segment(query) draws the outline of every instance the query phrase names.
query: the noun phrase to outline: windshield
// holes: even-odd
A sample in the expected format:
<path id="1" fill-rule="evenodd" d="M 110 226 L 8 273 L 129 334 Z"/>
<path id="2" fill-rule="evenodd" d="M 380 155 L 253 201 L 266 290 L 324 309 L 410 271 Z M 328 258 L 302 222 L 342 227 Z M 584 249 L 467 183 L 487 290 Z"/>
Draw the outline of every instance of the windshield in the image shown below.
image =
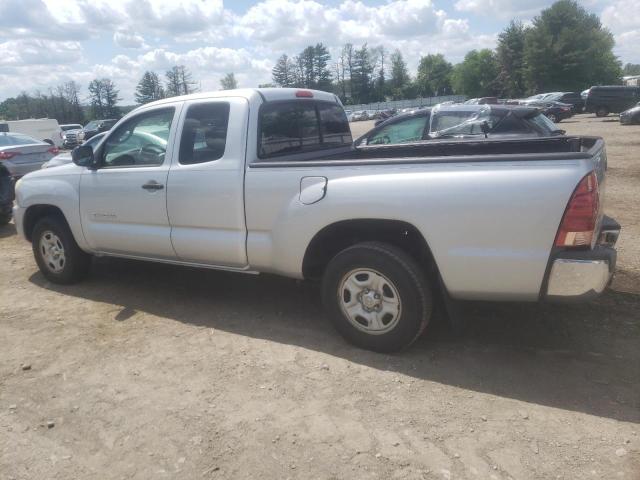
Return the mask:
<path id="1" fill-rule="evenodd" d="M 91 121 L 84 127 L 85 129 L 90 130 L 97 129 L 99 125 L 99 122 L 97 121 Z"/>
<path id="2" fill-rule="evenodd" d="M 71 130 L 80 129 L 82 128 L 81 125 L 65 125 L 61 126 L 62 131 L 67 131 Z"/>

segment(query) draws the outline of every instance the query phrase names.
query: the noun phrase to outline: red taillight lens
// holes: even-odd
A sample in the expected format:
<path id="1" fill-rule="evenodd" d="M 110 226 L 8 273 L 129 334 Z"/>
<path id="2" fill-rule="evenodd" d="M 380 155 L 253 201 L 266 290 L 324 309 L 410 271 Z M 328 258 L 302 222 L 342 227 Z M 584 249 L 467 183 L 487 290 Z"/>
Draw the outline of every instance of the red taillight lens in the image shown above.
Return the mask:
<path id="1" fill-rule="evenodd" d="M 308 90 L 298 90 L 295 95 L 299 98 L 313 98 L 313 92 L 312 92 Z"/>
<path id="2" fill-rule="evenodd" d="M 0 152 L 0 160 L 8 160 L 19 154 L 19 152 Z"/>
<path id="3" fill-rule="evenodd" d="M 52 147 L 47 150 L 50 154 L 57 155 L 59 154 L 59 148 L 57 147 Z"/>
<path id="4" fill-rule="evenodd" d="M 599 191 L 597 178 L 595 172 L 591 172 L 582 179 L 576 188 L 568 204 L 566 209 L 556 237 L 555 246 L 560 247 L 581 247 L 590 246 L 593 240 L 599 212 Z"/>

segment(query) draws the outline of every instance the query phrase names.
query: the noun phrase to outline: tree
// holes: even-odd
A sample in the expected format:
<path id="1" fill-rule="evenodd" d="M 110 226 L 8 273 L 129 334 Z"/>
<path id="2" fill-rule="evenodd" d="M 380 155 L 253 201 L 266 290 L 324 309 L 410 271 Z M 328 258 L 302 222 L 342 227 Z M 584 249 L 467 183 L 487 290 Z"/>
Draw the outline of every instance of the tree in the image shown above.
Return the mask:
<path id="1" fill-rule="evenodd" d="M 472 97 L 476 97 L 491 96 L 495 94 L 497 89 L 496 80 L 498 73 L 498 65 L 494 52 L 488 49 L 481 50 L 472 50 L 465 56 L 464 61 L 454 67 L 451 78 L 454 91 L 458 94 L 462 94 Z"/>
<path id="2" fill-rule="evenodd" d="M 385 47 L 381 45 L 371 49 L 371 54 L 376 74 L 374 82 L 374 87 L 373 96 L 375 101 L 384 101 L 386 94 L 386 75 L 385 66 L 387 58 Z"/>
<path id="3" fill-rule="evenodd" d="M 238 86 L 237 81 L 233 72 L 229 73 L 228 73 L 220 80 L 221 90 L 230 90 L 238 88 Z"/>
<path id="4" fill-rule="evenodd" d="M 291 59 L 284 53 L 278 60 L 272 70 L 272 79 L 275 84 L 280 87 L 291 87 L 295 86 L 295 75 L 294 70 L 295 68 Z"/>
<path id="5" fill-rule="evenodd" d="M 179 66 L 174 66 L 165 74 L 166 78 L 166 96 L 170 97 L 189 94 L 198 90 L 195 88 L 196 82 L 193 81 L 192 76 L 188 69 L 183 65 L 177 65 Z"/>
<path id="6" fill-rule="evenodd" d="M 144 104 L 164 98 L 164 90 L 158 76 L 155 72 L 146 71 L 136 88 L 135 97 L 137 104 Z"/>
<path id="7" fill-rule="evenodd" d="M 628 63 L 624 66 L 623 72 L 622 72 L 624 76 L 631 76 L 640 75 L 640 64 L 636 64 Z"/>
<path id="8" fill-rule="evenodd" d="M 329 67 L 329 62 L 331 58 L 328 49 L 322 43 L 318 43 L 313 48 L 313 68 L 315 81 L 314 88 L 327 91 L 331 90 L 332 82 L 332 76 Z"/>
<path id="9" fill-rule="evenodd" d="M 119 90 L 117 90 L 114 83 L 107 77 L 102 79 L 95 79 L 91 81 L 89 85 L 91 112 L 93 118 L 117 118 L 121 115 L 116 105 L 119 100 Z"/>
<path id="10" fill-rule="evenodd" d="M 74 81 L 72 80 L 67 82 L 63 85 L 64 95 L 66 100 L 69 104 L 70 108 L 70 116 L 69 121 L 73 123 L 84 123 L 84 113 L 79 98 L 80 86 Z"/>
<path id="11" fill-rule="evenodd" d="M 354 51 L 352 65 L 351 86 L 354 103 L 368 103 L 372 100 L 373 78 L 374 67 L 372 63 L 370 53 L 366 43 L 359 49 Z"/>
<path id="12" fill-rule="evenodd" d="M 442 54 L 428 54 L 420 59 L 416 80 L 416 86 L 420 94 L 424 96 L 435 96 L 451 94 L 451 82 L 450 78 L 454 67 L 446 60 Z"/>
<path id="13" fill-rule="evenodd" d="M 499 66 L 498 80 L 497 81 L 500 95 L 505 97 L 516 98 L 524 95 L 525 91 L 525 71 L 523 62 L 525 41 L 527 29 L 521 22 L 511 21 L 508 27 L 499 34 L 496 52 L 497 61 Z"/>
<path id="14" fill-rule="evenodd" d="M 526 85 L 530 92 L 547 91 L 579 91 L 590 85 L 618 83 L 621 75 L 621 64 L 613 53 L 614 39 L 611 33 L 601 25 L 598 16 L 589 13 L 574 0 L 559 0 L 533 20 L 533 25 L 526 34 L 524 52 Z"/>
<path id="15" fill-rule="evenodd" d="M 405 61 L 404 60 L 401 51 L 397 49 L 390 55 L 391 67 L 391 77 L 388 83 L 390 89 L 391 97 L 395 100 L 404 98 L 405 92 L 410 83 L 410 79 Z"/>

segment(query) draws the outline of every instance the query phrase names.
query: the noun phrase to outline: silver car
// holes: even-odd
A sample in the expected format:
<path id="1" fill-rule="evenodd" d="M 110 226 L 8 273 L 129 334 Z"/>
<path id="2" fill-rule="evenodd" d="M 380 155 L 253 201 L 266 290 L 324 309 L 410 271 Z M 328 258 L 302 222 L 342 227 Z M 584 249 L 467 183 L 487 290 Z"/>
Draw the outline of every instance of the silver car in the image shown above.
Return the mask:
<path id="1" fill-rule="evenodd" d="M 59 149 L 56 147 L 23 134 L 2 132 L 0 135 L 0 159 L 13 177 L 21 177 L 30 172 L 40 169 L 42 165 L 59 153 Z"/>
<path id="2" fill-rule="evenodd" d="M 58 166 L 68 164 L 72 162 L 72 151 L 64 151 L 43 164 L 41 168 L 49 168 Z M 106 132 L 103 132 L 92 137 L 86 142 L 83 144 L 90 146 L 95 150 L 95 147 L 100 141 L 105 136 Z"/>

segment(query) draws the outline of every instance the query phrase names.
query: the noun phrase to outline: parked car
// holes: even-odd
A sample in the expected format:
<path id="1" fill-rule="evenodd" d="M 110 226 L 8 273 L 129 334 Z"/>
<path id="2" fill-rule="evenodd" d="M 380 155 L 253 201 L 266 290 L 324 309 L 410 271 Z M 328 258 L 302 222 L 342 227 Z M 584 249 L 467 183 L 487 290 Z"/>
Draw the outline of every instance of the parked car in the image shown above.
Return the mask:
<path id="1" fill-rule="evenodd" d="M 376 126 L 392 117 L 396 115 L 397 113 L 396 109 L 386 109 L 378 112 L 377 119 L 376 117 L 375 124 Z"/>
<path id="2" fill-rule="evenodd" d="M 635 106 L 631 108 L 620 113 L 620 123 L 624 125 L 636 124 L 640 124 L 640 101 Z"/>
<path id="3" fill-rule="evenodd" d="M 58 147 L 62 146 L 62 131 L 57 121 L 58 120 L 45 118 L 43 119 L 30 119 L 11 121 L 0 121 L 0 133 L 19 133 Z"/>
<path id="4" fill-rule="evenodd" d="M 543 99 L 545 101 L 550 101 L 562 103 L 572 105 L 574 113 L 582 113 L 584 109 L 584 100 L 579 92 L 554 92 L 546 95 Z"/>
<path id="5" fill-rule="evenodd" d="M 12 212 L 14 197 L 14 188 L 13 179 L 7 167 L 0 162 L 0 225 L 4 225 L 10 222 L 12 216 Z"/>
<path id="6" fill-rule="evenodd" d="M 589 298 L 604 291 L 615 268 L 615 246 L 620 226 L 602 214 L 606 156 L 603 139 L 591 137 L 566 137 L 460 140 L 399 145 L 353 147 L 348 121 L 336 96 L 327 92 L 279 88 L 211 92 L 160 100 L 137 108 L 120 121 L 95 148 L 80 146 L 73 151 L 73 164 L 32 172 L 16 184 L 16 230 L 31 242 L 35 259 L 44 277 L 55 283 L 73 283 L 87 274 L 94 254 L 250 273 L 267 272 L 300 279 L 322 278 L 322 297 L 336 328 L 355 345 L 378 351 L 394 351 L 410 345 L 427 327 L 436 297 L 444 297 L 449 305 L 458 300 L 527 301 Z M 143 132 L 169 142 L 130 144 L 130 139 Z M 133 150 L 145 155 L 120 163 Z"/>
<path id="7" fill-rule="evenodd" d="M 463 139 L 484 137 L 483 123 L 487 122 L 486 136 L 493 138 L 524 137 L 541 137 L 561 134 L 565 132 L 559 129 L 534 107 L 518 106 L 461 104 L 463 105 L 440 105 L 433 109 L 418 110 L 405 114 L 400 114 L 380 124 L 355 141 L 356 145 L 398 144 L 434 140 L 453 137 Z"/>
<path id="8" fill-rule="evenodd" d="M 537 108 L 548 118 L 555 123 L 558 123 L 565 119 L 569 118 L 573 116 L 573 109 L 572 105 L 553 101 L 548 101 L 545 97 L 543 100 L 527 103 L 528 106 Z"/>
<path id="9" fill-rule="evenodd" d="M 63 124 L 65 125 L 60 125 L 62 138 L 62 146 L 65 148 L 72 148 L 79 144 L 78 135 L 79 131 L 83 128 L 81 124 Z"/>
<path id="10" fill-rule="evenodd" d="M 482 97 L 478 98 L 473 98 L 468 100 L 464 102 L 464 104 L 471 105 L 497 104 L 499 103 L 498 98 L 496 97 Z"/>
<path id="11" fill-rule="evenodd" d="M 351 114 L 351 121 L 361 121 L 368 120 L 368 115 L 367 111 L 363 110 L 359 110 L 361 111 L 356 111 Z"/>
<path id="12" fill-rule="evenodd" d="M 61 152 L 50 160 L 44 163 L 41 167 L 42 169 L 55 167 L 71 163 L 72 161 L 72 151 L 65 151 Z M 92 137 L 86 142 L 83 144 L 94 148 L 99 143 L 101 139 L 105 137 L 106 132 L 96 134 L 96 135 Z"/>
<path id="13" fill-rule="evenodd" d="M 585 109 L 589 112 L 594 113 L 599 117 L 604 117 L 611 113 L 619 113 L 626 110 L 636 104 L 640 99 L 640 86 L 594 86 L 589 89 L 585 103 Z"/>
<path id="14" fill-rule="evenodd" d="M 116 119 L 106 119 L 104 120 L 95 120 L 88 123 L 82 130 L 79 134 L 79 140 L 86 141 L 96 134 L 101 133 L 107 131 L 113 127 L 117 121 Z"/>
<path id="15" fill-rule="evenodd" d="M 49 144 L 19 133 L 0 133 L 0 160 L 14 178 L 18 178 L 28 173 L 41 168 L 42 164 L 46 162 L 59 153 L 59 149 Z"/>

